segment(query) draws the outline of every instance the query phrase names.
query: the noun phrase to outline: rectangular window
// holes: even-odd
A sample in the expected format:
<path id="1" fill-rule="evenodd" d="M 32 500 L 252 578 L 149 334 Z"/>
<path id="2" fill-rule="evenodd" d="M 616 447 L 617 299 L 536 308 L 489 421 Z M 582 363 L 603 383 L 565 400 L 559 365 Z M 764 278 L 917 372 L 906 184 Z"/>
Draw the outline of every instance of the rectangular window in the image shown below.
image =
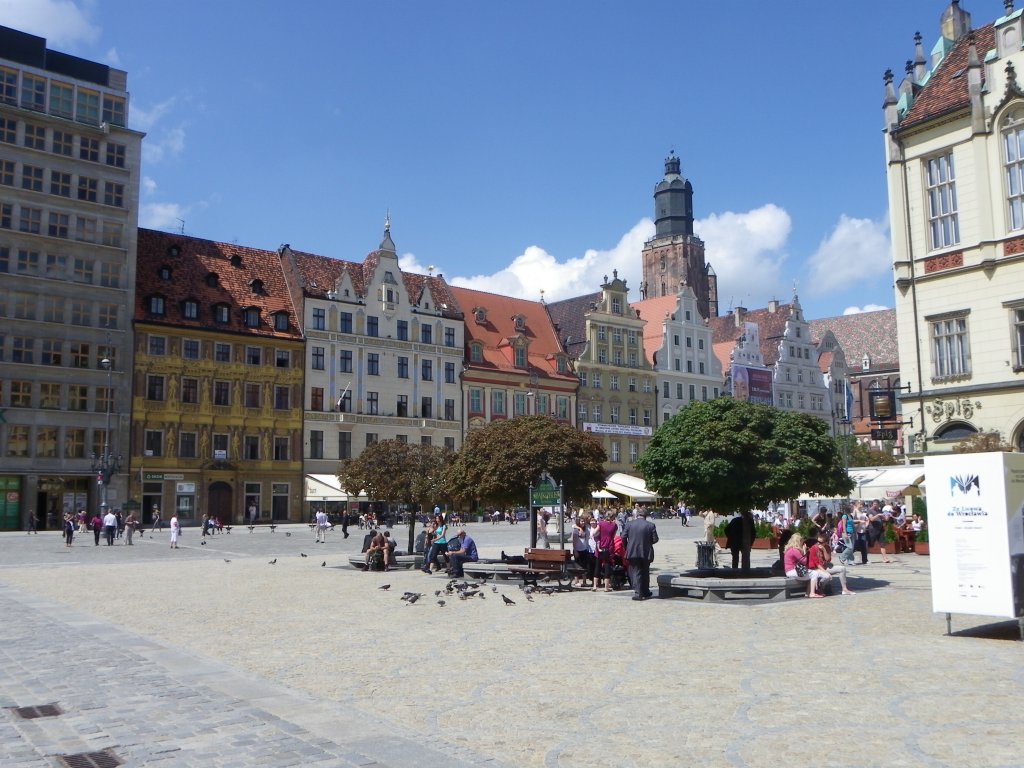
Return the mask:
<path id="1" fill-rule="evenodd" d="M 610 389 L 614 391 L 619 391 L 619 379 L 618 375 L 610 375 Z"/>
<path id="2" fill-rule="evenodd" d="M 1024 308 L 1017 308 L 1013 310 L 1013 333 L 1014 355 L 1014 366 L 1018 368 L 1024 368 Z"/>
<path id="3" fill-rule="evenodd" d="M 275 366 L 279 368 L 286 368 L 290 367 L 290 351 L 286 350 L 275 350 Z"/>
<path id="4" fill-rule="evenodd" d="M 79 88 L 77 101 L 76 116 L 77 121 L 95 125 L 99 124 L 100 107 L 99 102 L 99 93 L 94 91 L 88 90 L 83 88 Z"/>
<path id="5" fill-rule="evenodd" d="M 601 404 L 597 403 L 592 406 L 592 418 L 595 423 L 601 423 L 602 419 L 602 409 Z"/>
<path id="6" fill-rule="evenodd" d="M 315 411 L 324 411 L 324 387 L 311 387 L 310 396 L 310 410 Z"/>
<path id="7" fill-rule="evenodd" d="M 421 418 L 433 418 L 432 397 L 424 396 L 421 401 Z"/>
<path id="8" fill-rule="evenodd" d="M 22 205 L 20 206 L 19 231 L 34 234 L 41 234 L 42 210 Z"/>
<path id="9" fill-rule="evenodd" d="M 664 380 L 663 385 L 663 398 L 668 399 L 670 396 L 670 382 Z"/>
<path id="10" fill-rule="evenodd" d="M 524 347 L 519 346 L 514 348 L 514 366 L 518 368 L 525 368 L 527 355 Z"/>
<path id="11" fill-rule="evenodd" d="M 101 243 L 108 246 L 122 248 L 124 227 L 122 223 L 105 220 L 103 224 Z"/>
<path id="12" fill-rule="evenodd" d="M 91 308 L 88 303 L 79 301 L 71 301 L 71 323 L 75 325 L 84 326 L 91 326 Z"/>
<path id="13" fill-rule="evenodd" d="M 88 387 L 84 385 L 70 384 L 68 388 L 68 409 L 74 411 L 86 411 L 88 408 Z"/>
<path id="14" fill-rule="evenodd" d="M 216 362 L 223 363 L 231 363 L 231 344 L 225 343 L 215 343 L 214 350 L 214 358 Z"/>
<path id="15" fill-rule="evenodd" d="M 247 345 L 245 353 L 245 364 L 250 365 L 257 366 L 261 365 L 262 359 L 262 350 L 260 347 L 248 346 Z"/>
<path id="16" fill-rule="evenodd" d="M 409 415 L 408 408 L 408 396 L 403 394 L 397 395 L 396 410 L 396 415 L 399 417 L 406 417 Z"/>
<path id="17" fill-rule="evenodd" d="M 65 239 L 69 238 L 70 230 L 69 221 L 70 215 L 56 212 L 50 212 L 48 219 L 48 227 L 47 234 L 51 237 L 63 238 Z"/>
<path id="18" fill-rule="evenodd" d="M 57 383 L 44 382 L 40 384 L 40 408 L 55 409 L 60 407 L 61 385 Z"/>
<path id="19" fill-rule="evenodd" d="M 421 333 L 421 342 L 425 344 L 432 344 L 432 326 L 428 325 L 422 325 L 420 329 Z"/>
<path id="20" fill-rule="evenodd" d="M 288 437 L 274 437 L 274 460 L 279 461 L 288 461 L 290 454 Z"/>
<path id="21" fill-rule="evenodd" d="M 378 433 L 367 432 L 365 438 L 366 442 L 365 443 L 367 447 L 376 444 L 378 441 Z"/>
<path id="22" fill-rule="evenodd" d="M 367 392 L 367 414 L 372 415 L 377 415 L 379 412 L 379 394 L 376 392 Z"/>
<path id="23" fill-rule="evenodd" d="M 82 201 L 93 202 L 97 202 L 98 179 L 81 176 L 79 175 L 77 191 L 77 199 Z"/>
<path id="24" fill-rule="evenodd" d="M 505 409 L 505 393 L 501 390 L 492 390 L 492 403 L 491 412 L 493 416 L 504 416 L 506 412 Z"/>
<path id="25" fill-rule="evenodd" d="M 126 149 L 125 145 L 108 141 L 106 145 L 106 154 L 105 161 L 107 165 L 114 167 L 125 168 Z"/>
<path id="26" fill-rule="evenodd" d="M 12 338 L 12 348 L 11 361 L 15 363 L 30 364 L 34 364 L 34 345 L 35 339 L 31 337 L 25 337 L 17 336 Z"/>
<path id="27" fill-rule="evenodd" d="M 7 67 L 0 67 L 0 102 L 12 105 L 17 105 L 18 75 L 18 71 Z"/>
<path id="28" fill-rule="evenodd" d="M 380 358 L 379 353 L 367 353 L 367 375 L 378 376 L 380 375 Z"/>
<path id="29" fill-rule="evenodd" d="M 688 388 L 689 400 L 692 401 L 696 399 L 696 392 L 695 385 L 690 384 Z"/>
<path id="30" fill-rule="evenodd" d="M 43 180 L 44 172 L 42 167 L 25 164 L 22 169 L 22 179 L 21 188 L 27 190 L 37 192 L 43 192 Z"/>
<path id="31" fill-rule="evenodd" d="M 71 157 L 73 154 L 73 134 L 69 132 L 54 130 L 51 139 L 51 149 L 52 153 L 63 156 Z"/>
<path id="32" fill-rule="evenodd" d="M 340 353 L 339 371 L 343 373 L 351 373 L 353 370 L 353 354 L 351 350 L 342 350 Z"/>
<path id="33" fill-rule="evenodd" d="M 937 379 L 967 375 L 971 373 L 968 335 L 967 316 L 955 317 L 931 321 L 932 343 L 932 375 Z"/>
<path id="34" fill-rule="evenodd" d="M 7 186 L 13 186 L 15 182 L 15 162 L 12 160 L 0 160 L 0 184 Z"/>
<path id="35" fill-rule="evenodd" d="M 163 455 L 163 449 L 164 445 L 163 438 L 163 432 L 160 430 L 146 430 L 144 434 L 144 450 L 146 456 L 159 457 Z"/>
<path id="36" fill-rule="evenodd" d="M 45 150 L 45 126 L 37 125 L 30 123 L 25 123 L 24 130 L 23 145 L 28 148 L 40 150 Z"/>
<path id="37" fill-rule="evenodd" d="M 35 294 L 29 294 L 15 293 L 12 298 L 13 310 L 13 315 L 15 319 L 34 320 L 36 315 L 36 298 Z"/>
<path id="38" fill-rule="evenodd" d="M 326 314 L 324 308 L 313 308 L 313 329 L 318 330 L 326 330 Z"/>
<path id="39" fill-rule="evenodd" d="M 637 420 L 637 409 L 634 407 L 629 407 L 629 425 L 637 425 L 638 421 Z"/>
<path id="40" fill-rule="evenodd" d="M 323 347 L 315 346 L 311 348 L 311 368 L 314 370 L 325 370 L 325 348 Z"/>
<path id="41" fill-rule="evenodd" d="M 397 360 L 397 374 L 398 378 L 405 379 L 409 379 L 409 364 L 408 357 L 403 356 L 399 356 Z"/>
<path id="42" fill-rule="evenodd" d="M 639 454 L 639 447 L 637 443 L 631 441 L 630 446 L 630 463 L 634 464 L 637 462 Z"/>
<path id="43" fill-rule="evenodd" d="M 115 329 L 118 327 L 118 306 L 115 304 L 99 303 L 98 306 L 98 328 Z"/>
<path id="44" fill-rule="evenodd" d="M 353 331 L 353 317 L 351 312 L 341 312 L 339 319 L 339 331 L 342 333 L 347 333 L 351 334 Z"/>
<path id="45" fill-rule="evenodd" d="M 118 288 L 120 285 L 121 269 L 120 265 L 113 263 L 104 261 L 100 263 L 100 285 L 106 287 Z"/>
<path id="46" fill-rule="evenodd" d="M 146 399 L 152 401 L 164 401 L 164 377 L 157 375 L 147 375 L 147 392 Z"/>
<path id="47" fill-rule="evenodd" d="M 290 388 L 287 386 L 275 386 L 275 409 L 280 410 L 286 410 L 290 409 Z"/>
<path id="48" fill-rule="evenodd" d="M 951 153 L 928 160 L 926 168 L 926 178 L 930 240 L 931 250 L 952 246 L 960 242 L 953 153 Z"/>
<path id="49" fill-rule="evenodd" d="M 396 329 L 396 338 L 399 340 L 407 341 L 409 337 L 409 326 L 408 321 L 398 319 Z"/>
<path id="50" fill-rule="evenodd" d="M 469 410 L 471 414 L 483 414 L 482 395 L 482 390 L 479 388 L 470 388 L 469 393 Z"/>
<path id="51" fill-rule="evenodd" d="M 255 435 L 245 435 L 243 442 L 243 454 L 242 459 L 250 461 L 258 461 L 260 458 L 259 437 Z"/>
<path id="52" fill-rule="evenodd" d="M 379 334 L 379 319 L 375 316 L 368 316 L 366 319 L 366 335 L 370 337 L 377 337 Z"/>
<path id="53" fill-rule="evenodd" d="M 199 402 L 198 390 L 199 392 L 199 386 L 198 379 L 190 377 L 183 377 L 181 381 L 181 403 L 196 404 Z"/>
<path id="54" fill-rule="evenodd" d="M 456 381 L 455 362 L 446 362 L 444 365 L 444 369 L 445 383 L 455 383 Z"/>
<path id="55" fill-rule="evenodd" d="M 6 455 L 13 457 L 27 457 L 29 454 L 29 426 L 10 425 L 8 429 Z"/>
<path id="56" fill-rule="evenodd" d="M 346 388 L 339 397 L 336 405 L 340 413 L 352 413 L 352 393 L 350 388 Z"/>
<path id="57" fill-rule="evenodd" d="M 17 121 L 9 118 L 0 117 L 0 141 L 13 144 L 16 140 Z"/>
<path id="58" fill-rule="evenodd" d="M 596 372 L 592 373 L 591 382 L 592 387 L 596 389 L 600 389 L 602 385 L 601 382 L 601 374 Z"/>
<path id="59" fill-rule="evenodd" d="M 609 419 L 609 423 L 615 424 L 619 423 L 619 405 L 611 405 L 610 408 Z"/>
<path id="60" fill-rule="evenodd" d="M 643 416 L 643 424 L 646 426 L 652 426 L 652 413 L 650 409 L 644 409 Z"/>
<path id="61" fill-rule="evenodd" d="M 1024 229 L 1024 127 L 1015 127 L 1003 132 L 1004 161 L 1008 210 L 1008 222 L 1010 231 Z"/>
<path id="62" fill-rule="evenodd" d="M 153 335 L 148 336 L 148 354 L 151 355 L 162 356 L 166 355 L 167 345 L 167 341 L 166 337 Z"/>
<path id="63" fill-rule="evenodd" d="M 610 461 L 613 463 L 619 463 L 621 451 L 620 444 L 618 441 L 611 441 L 611 456 Z"/>
<path id="64" fill-rule="evenodd" d="M 198 340 L 187 339 L 182 342 L 182 357 L 185 359 L 189 359 L 198 360 L 200 347 Z"/>
<path id="65" fill-rule="evenodd" d="M 230 406 L 230 384 L 228 381 L 216 380 L 213 386 L 213 404 L 217 406 Z"/>
<path id="66" fill-rule="evenodd" d="M 261 391 L 262 385 L 258 383 L 252 383 L 250 382 L 245 384 L 244 397 L 244 406 L 247 408 L 260 408 Z"/>
<path id="67" fill-rule="evenodd" d="M 64 457 L 69 459 L 78 458 L 84 458 L 85 453 L 84 449 L 85 443 L 85 430 L 78 428 L 66 428 L 64 436 Z"/>
<path id="68" fill-rule="evenodd" d="M 78 241 L 93 243 L 97 242 L 98 223 L 95 218 L 90 217 L 76 216 L 76 230 L 75 237 Z"/>
<path id="69" fill-rule="evenodd" d="M 447 347 L 454 348 L 456 345 L 455 340 L 456 338 L 455 329 L 447 326 L 444 330 L 444 345 Z"/>
<path id="70" fill-rule="evenodd" d="M 433 381 L 432 366 L 432 360 L 421 360 L 421 379 L 424 381 Z"/>
<path id="71" fill-rule="evenodd" d="M 102 121 L 111 125 L 123 127 L 125 124 L 125 117 L 126 107 L 124 97 L 116 96 L 109 94 L 104 94 L 102 100 Z"/>
<path id="72" fill-rule="evenodd" d="M 443 418 L 452 422 L 455 418 L 455 400 L 450 398 L 444 400 L 444 414 Z"/>
<path id="73" fill-rule="evenodd" d="M 310 430 L 310 459 L 324 459 L 324 433 L 320 430 Z"/>
<path id="74" fill-rule="evenodd" d="M 124 207 L 124 183 L 106 181 L 104 185 L 104 204 L 108 206 L 117 207 Z"/>
<path id="75" fill-rule="evenodd" d="M 178 457 L 183 458 L 192 459 L 197 457 L 197 436 L 195 432 L 180 432 L 179 437 Z"/>
<path id="76" fill-rule="evenodd" d="M 339 459 L 348 459 L 352 458 L 352 436 L 351 432 L 343 431 L 338 433 L 339 455 Z"/>
<path id="77" fill-rule="evenodd" d="M 57 340 L 52 340 L 44 339 L 41 343 L 41 361 L 43 365 L 51 365 L 58 366 L 62 365 L 62 342 Z"/>
<path id="78" fill-rule="evenodd" d="M 70 347 L 71 367 L 78 368 L 90 368 L 90 344 L 73 342 Z"/>

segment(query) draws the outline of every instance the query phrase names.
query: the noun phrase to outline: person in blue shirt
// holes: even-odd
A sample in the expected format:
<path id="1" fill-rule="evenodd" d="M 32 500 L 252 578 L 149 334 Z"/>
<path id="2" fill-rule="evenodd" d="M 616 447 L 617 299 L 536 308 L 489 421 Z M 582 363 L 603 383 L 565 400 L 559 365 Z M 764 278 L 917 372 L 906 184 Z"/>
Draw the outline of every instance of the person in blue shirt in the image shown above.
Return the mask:
<path id="1" fill-rule="evenodd" d="M 468 562 L 474 562 L 478 561 L 478 554 L 477 547 L 473 539 L 469 537 L 465 529 L 460 529 L 457 535 L 460 547 L 459 549 L 448 553 L 450 561 L 450 575 L 454 577 L 464 577 L 463 563 Z"/>

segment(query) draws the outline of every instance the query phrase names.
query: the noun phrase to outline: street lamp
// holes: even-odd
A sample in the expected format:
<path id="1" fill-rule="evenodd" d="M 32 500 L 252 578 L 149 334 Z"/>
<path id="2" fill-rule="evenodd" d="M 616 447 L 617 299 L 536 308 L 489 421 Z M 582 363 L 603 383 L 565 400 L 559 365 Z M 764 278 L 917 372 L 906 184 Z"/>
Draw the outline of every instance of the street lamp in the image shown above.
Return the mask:
<path id="1" fill-rule="evenodd" d="M 108 358 L 103 358 L 100 362 L 101 366 L 107 373 L 106 424 L 102 453 L 98 456 L 93 452 L 90 456 L 92 460 L 92 470 L 96 475 L 100 493 L 100 507 L 109 509 L 108 500 L 108 487 L 112 476 L 120 470 L 122 455 L 115 456 L 111 455 L 110 440 L 112 403 L 113 399 L 112 376 L 112 361 Z"/>

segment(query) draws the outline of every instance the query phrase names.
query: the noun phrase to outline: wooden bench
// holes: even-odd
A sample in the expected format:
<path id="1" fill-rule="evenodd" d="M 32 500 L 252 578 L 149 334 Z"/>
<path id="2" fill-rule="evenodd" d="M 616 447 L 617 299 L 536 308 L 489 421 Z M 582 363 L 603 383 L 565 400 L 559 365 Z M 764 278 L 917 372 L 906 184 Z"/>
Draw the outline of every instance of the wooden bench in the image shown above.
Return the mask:
<path id="1" fill-rule="evenodd" d="M 508 569 L 510 573 L 522 576 L 524 586 L 529 585 L 537 586 L 539 577 L 552 578 L 557 581 L 559 588 L 565 589 L 569 587 L 575 575 L 574 571 L 579 571 L 572 558 L 572 550 L 564 549 L 526 548 L 524 554 L 526 565 L 509 565 Z"/>
<path id="2" fill-rule="evenodd" d="M 798 579 L 781 576 L 771 576 L 743 578 L 722 578 L 688 574 L 662 573 L 657 576 L 658 598 L 682 597 L 710 602 L 729 602 L 747 600 L 781 601 L 794 597 L 801 597 L 806 594 L 807 582 Z"/>

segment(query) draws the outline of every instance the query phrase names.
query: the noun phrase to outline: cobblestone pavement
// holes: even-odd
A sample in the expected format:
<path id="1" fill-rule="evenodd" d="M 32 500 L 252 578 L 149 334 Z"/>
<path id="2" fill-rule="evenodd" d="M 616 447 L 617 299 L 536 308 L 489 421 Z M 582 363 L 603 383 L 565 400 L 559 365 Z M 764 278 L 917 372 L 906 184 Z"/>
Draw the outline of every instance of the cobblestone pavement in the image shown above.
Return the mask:
<path id="1" fill-rule="evenodd" d="M 362 532 L 317 546 L 304 525 L 203 538 L 189 528 L 178 551 L 168 549 L 166 534 L 125 547 L 94 546 L 90 535 L 67 550 L 57 533 L 0 535 L 0 765 L 54 766 L 59 755 L 111 749 L 128 765 L 207 766 L 779 766 L 1024 766 L 1018 737 L 1024 725 L 1024 668 L 1017 624 L 984 617 L 953 616 L 954 636 L 945 635 L 945 618 L 932 613 L 927 558 L 904 554 L 896 564 L 873 563 L 851 569 L 852 597 L 739 605 L 710 605 L 678 599 L 632 602 L 628 593 L 572 592 L 528 597 L 512 584 L 489 585 L 468 601 L 446 594 L 444 577 L 411 572 L 359 573 L 346 566 L 347 555 L 358 550 Z M 695 529 L 660 520 L 656 568 L 681 571 L 693 565 Z M 524 546 L 528 526 L 469 525 L 485 557 Z M 64 714 L 26 721 L 9 708 L 53 703 Z M 424 594 L 413 606 L 399 599 L 406 590 Z M 772 554 L 755 552 L 755 565 L 769 563 Z"/>

